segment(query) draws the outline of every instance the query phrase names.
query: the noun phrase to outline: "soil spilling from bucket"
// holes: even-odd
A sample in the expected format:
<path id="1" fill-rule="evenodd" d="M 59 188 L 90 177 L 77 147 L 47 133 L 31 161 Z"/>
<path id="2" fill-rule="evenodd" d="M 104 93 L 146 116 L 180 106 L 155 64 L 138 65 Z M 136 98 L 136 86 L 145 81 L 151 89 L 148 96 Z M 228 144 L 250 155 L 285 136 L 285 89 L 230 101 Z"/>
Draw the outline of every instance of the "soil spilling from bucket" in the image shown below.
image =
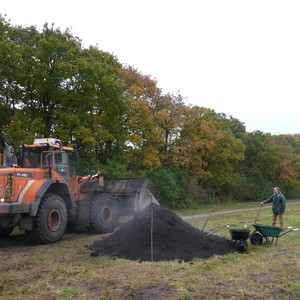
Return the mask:
<path id="1" fill-rule="evenodd" d="M 168 209 L 155 204 L 150 204 L 145 210 L 135 215 L 133 219 L 125 224 L 118 230 L 106 238 L 96 241 L 89 247 L 92 251 L 91 256 L 106 255 L 133 260 L 148 261 L 180 260 L 189 261 L 195 258 L 208 258 L 214 255 L 224 255 L 231 252 L 236 251 L 235 246 L 226 238 L 216 235 L 211 235 L 205 238 L 200 236 L 201 230 L 184 221 L 179 217 Z"/>

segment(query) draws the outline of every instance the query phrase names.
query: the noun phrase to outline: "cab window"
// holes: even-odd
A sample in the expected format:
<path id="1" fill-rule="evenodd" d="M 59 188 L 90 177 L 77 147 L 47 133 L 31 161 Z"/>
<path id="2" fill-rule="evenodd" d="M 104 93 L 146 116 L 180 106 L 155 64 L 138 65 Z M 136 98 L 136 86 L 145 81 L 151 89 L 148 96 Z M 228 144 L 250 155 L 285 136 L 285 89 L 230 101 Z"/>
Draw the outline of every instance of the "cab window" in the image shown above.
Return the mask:
<path id="1" fill-rule="evenodd" d="M 67 156 L 65 152 L 54 152 L 50 151 L 48 152 L 46 151 L 42 153 L 43 168 L 49 168 L 49 167 L 53 168 L 53 170 L 62 176 L 66 178 L 68 177 L 68 171 L 67 162 L 68 164 Z"/>
<path id="2" fill-rule="evenodd" d="M 68 174 L 67 161 L 67 156 L 65 152 L 54 152 L 54 171 L 55 171 L 66 178 L 67 178 Z"/>
<path id="3" fill-rule="evenodd" d="M 22 166 L 25 167 L 37 168 L 40 167 L 40 151 L 36 150 L 27 149 L 29 150 L 24 150 L 23 155 L 23 162 Z"/>

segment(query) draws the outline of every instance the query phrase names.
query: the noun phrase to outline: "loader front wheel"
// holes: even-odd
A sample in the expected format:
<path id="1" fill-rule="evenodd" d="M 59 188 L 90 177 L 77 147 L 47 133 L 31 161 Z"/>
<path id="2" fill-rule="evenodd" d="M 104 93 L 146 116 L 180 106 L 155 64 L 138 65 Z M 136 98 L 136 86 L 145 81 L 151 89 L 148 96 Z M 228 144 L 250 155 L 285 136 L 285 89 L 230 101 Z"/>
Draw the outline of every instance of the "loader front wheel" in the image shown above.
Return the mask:
<path id="1" fill-rule="evenodd" d="M 91 233 L 97 233 L 95 234 L 103 233 L 107 233 L 112 232 L 115 228 L 118 222 L 119 216 L 119 209 L 118 204 L 114 197 L 110 195 L 106 194 L 95 194 L 90 204 L 90 221 L 88 229 Z"/>
<path id="2" fill-rule="evenodd" d="M 34 222 L 34 230 L 26 232 L 29 237 L 39 243 L 45 244 L 50 243 L 56 242 L 61 239 L 66 229 L 68 217 L 67 208 L 65 202 L 62 197 L 56 194 L 47 194 L 43 199 Z"/>

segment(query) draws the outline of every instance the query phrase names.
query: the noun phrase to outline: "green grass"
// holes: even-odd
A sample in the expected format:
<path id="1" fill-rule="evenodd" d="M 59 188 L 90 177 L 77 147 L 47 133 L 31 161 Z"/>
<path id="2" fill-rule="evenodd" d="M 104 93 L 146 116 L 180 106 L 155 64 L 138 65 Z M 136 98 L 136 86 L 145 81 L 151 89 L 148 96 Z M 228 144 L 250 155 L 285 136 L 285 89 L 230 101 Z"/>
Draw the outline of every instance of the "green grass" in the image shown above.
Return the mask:
<path id="1" fill-rule="evenodd" d="M 77 299 L 78 293 L 79 291 L 75 288 L 64 288 L 63 290 L 58 293 L 59 294 L 55 296 L 54 299 L 58 300 L 59 299 Z"/>
<path id="2" fill-rule="evenodd" d="M 260 207 L 260 202 L 244 202 L 240 203 L 230 202 L 229 203 L 211 204 L 203 205 L 199 207 L 192 209 L 180 209 L 174 210 L 175 213 L 181 216 L 185 216 L 199 214 L 209 213 L 213 210 L 214 212 L 221 211 L 231 210 L 249 208 L 255 208 L 255 206 L 258 210 Z M 299 203 L 299 199 L 296 200 L 290 200 L 286 202 L 289 203 L 293 203 L 298 201 Z"/>
<path id="3" fill-rule="evenodd" d="M 279 238 L 278 245 L 270 246 L 264 243 L 260 246 L 249 245 L 246 254 L 231 253 L 225 256 L 214 256 L 208 260 L 196 259 L 191 262 L 172 261 L 168 262 L 142 262 L 106 257 L 90 257 L 90 251 L 85 247 L 96 240 L 108 235 L 91 235 L 80 229 L 77 233 L 67 233 L 60 242 L 49 245 L 32 245 L 25 242 L 22 233 L 15 231 L 13 236 L 9 240 L 0 240 L 0 299 L 97 299 L 226 299 L 295 299 L 300 298 L 299 268 L 300 262 L 299 231 L 291 233 Z M 204 230 L 211 230 L 225 224 L 234 224 L 238 226 L 247 225 L 250 230 L 254 229 L 251 224 L 257 215 L 257 210 L 210 217 Z M 286 225 L 293 225 L 300 228 L 300 205 L 289 205 L 286 210 L 285 219 Z M 271 224 L 271 208 L 260 210 L 259 220 L 262 224 Z M 201 228 L 207 218 L 189 220 L 194 226 Z M 230 239 L 229 229 L 224 228 L 217 233 Z M 231 209 L 230 206 L 220 206 L 214 211 Z M 205 209 L 190 211 L 194 214 L 203 213 Z M 236 204 L 235 208 L 243 208 L 243 205 Z M 209 207 L 208 212 L 213 208 Z"/>

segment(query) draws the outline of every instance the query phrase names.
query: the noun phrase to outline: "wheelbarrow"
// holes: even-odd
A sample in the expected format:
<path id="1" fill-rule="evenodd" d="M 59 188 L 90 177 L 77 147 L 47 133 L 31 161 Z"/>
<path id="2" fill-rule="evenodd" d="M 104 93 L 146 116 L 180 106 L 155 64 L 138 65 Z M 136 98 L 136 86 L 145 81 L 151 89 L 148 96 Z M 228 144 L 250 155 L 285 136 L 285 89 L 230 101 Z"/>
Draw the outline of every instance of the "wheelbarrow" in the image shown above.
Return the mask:
<path id="1" fill-rule="evenodd" d="M 261 245 L 263 241 L 264 237 L 265 238 L 267 243 L 271 245 L 275 238 L 276 242 L 275 245 L 277 245 L 278 241 L 279 238 L 293 231 L 296 231 L 300 229 L 294 229 L 292 226 L 282 229 L 280 227 L 274 226 L 270 226 L 256 223 L 252 223 L 255 229 L 255 231 L 250 234 L 250 242 L 254 245 Z"/>
<path id="2" fill-rule="evenodd" d="M 239 247 L 241 251 L 244 251 L 247 246 L 248 248 L 248 244 L 247 241 L 249 237 L 250 233 L 250 230 L 245 228 L 243 229 L 232 229 L 228 226 L 227 226 L 229 229 L 231 237 L 231 242 L 235 245 Z"/>

